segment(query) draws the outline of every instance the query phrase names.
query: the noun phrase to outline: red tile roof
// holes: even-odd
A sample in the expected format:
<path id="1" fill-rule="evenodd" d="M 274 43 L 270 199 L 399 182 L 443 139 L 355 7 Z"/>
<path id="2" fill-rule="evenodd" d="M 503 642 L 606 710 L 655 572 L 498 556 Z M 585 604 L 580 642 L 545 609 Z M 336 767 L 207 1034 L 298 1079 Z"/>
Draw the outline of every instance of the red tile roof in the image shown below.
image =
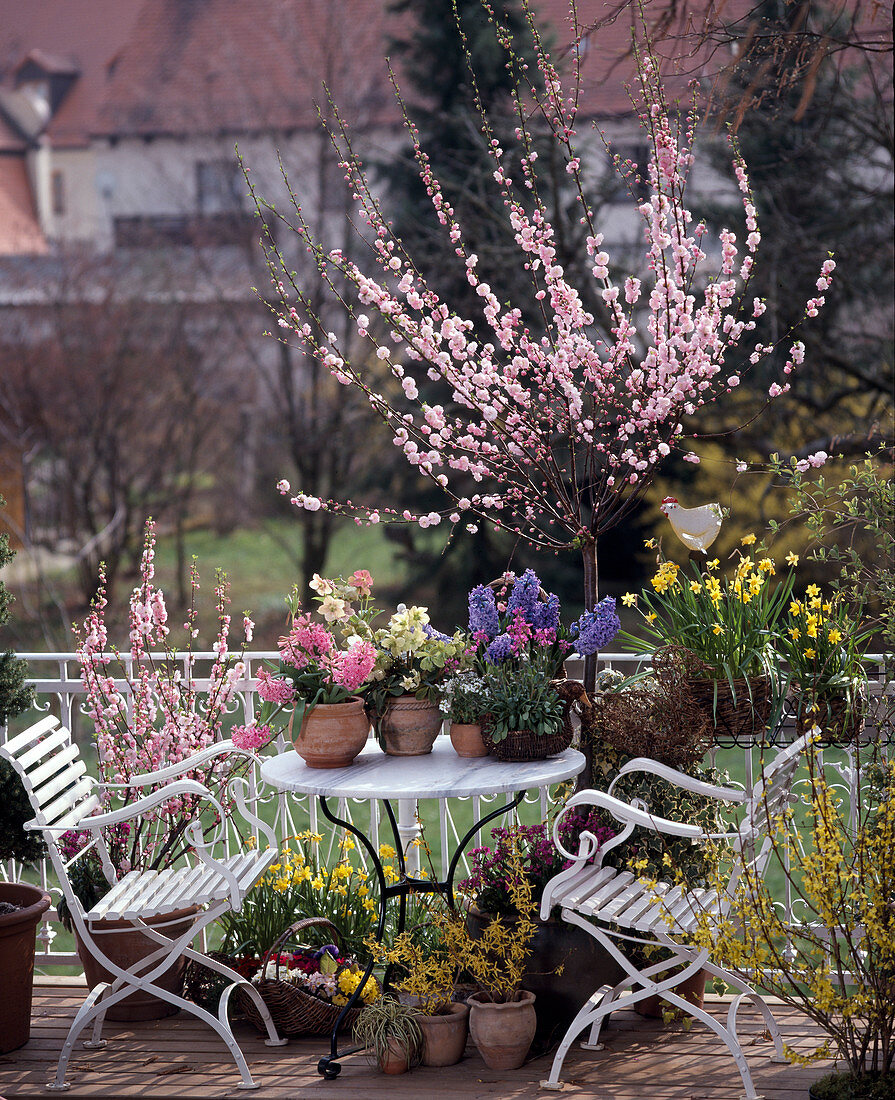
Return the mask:
<path id="1" fill-rule="evenodd" d="M 15 4 L 6 2 L 0 22 L 0 83 L 12 87 L 14 72 L 23 59 L 37 51 L 53 56 L 54 63 L 70 66 L 81 73 L 47 128 L 47 134 L 56 147 L 87 145 L 96 127 L 96 114 L 108 91 L 108 67 L 128 37 L 143 0 L 29 0 Z"/>
<path id="2" fill-rule="evenodd" d="M 33 205 L 24 156 L 0 155 L 0 255 L 43 254 L 48 251 L 47 243 L 40 229 Z"/>

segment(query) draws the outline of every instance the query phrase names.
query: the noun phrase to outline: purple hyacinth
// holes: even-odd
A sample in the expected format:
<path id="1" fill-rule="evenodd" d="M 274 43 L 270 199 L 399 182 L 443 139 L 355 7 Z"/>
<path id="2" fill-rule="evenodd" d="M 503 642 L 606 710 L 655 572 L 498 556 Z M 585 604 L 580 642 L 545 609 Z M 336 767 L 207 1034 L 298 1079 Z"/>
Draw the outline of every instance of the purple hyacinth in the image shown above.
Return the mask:
<path id="1" fill-rule="evenodd" d="M 620 629 L 621 623 L 615 610 L 616 604 L 615 598 L 606 596 L 593 611 L 585 611 L 571 628 L 570 633 L 575 642 L 575 652 L 582 656 L 586 656 L 603 648 L 613 639 Z"/>
<path id="2" fill-rule="evenodd" d="M 535 630 L 555 631 L 559 628 L 560 610 L 559 596 L 550 593 L 546 603 L 538 602 L 533 609 L 531 621 Z"/>
<path id="3" fill-rule="evenodd" d="M 429 638 L 433 638 L 444 642 L 448 642 L 452 641 L 451 637 L 427 623 L 423 625 L 423 633 Z"/>
<path id="4" fill-rule="evenodd" d="M 514 640 L 509 634 L 503 634 L 495 638 L 487 648 L 485 652 L 485 659 L 488 664 L 495 664 L 504 661 L 514 654 L 513 646 Z"/>
<path id="5" fill-rule="evenodd" d="M 499 630 L 499 618 L 493 590 L 482 584 L 472 589 L 468 596 L 469 616 L 469 631 L 473 636 L 484 637 L 490 640 L 496 637 Z"/>
<path id="6" fill-rule="evenodd" d="M 527 569 L 523 575 L 516 580 L 507 604 L 507 615 L 512 614 L 516 609 L 521 610 L 527 622 L 534 624 L 534 617 L 538 603 L 540 584 L 538 577 L 533 570 Z"/>

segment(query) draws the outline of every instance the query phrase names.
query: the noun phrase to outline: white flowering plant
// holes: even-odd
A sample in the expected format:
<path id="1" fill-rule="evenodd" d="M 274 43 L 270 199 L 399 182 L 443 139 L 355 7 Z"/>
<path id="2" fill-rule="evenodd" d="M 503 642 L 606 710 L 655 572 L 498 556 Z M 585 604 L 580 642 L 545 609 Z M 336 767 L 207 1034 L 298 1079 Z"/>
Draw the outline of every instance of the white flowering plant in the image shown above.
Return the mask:
<path id="1" fill-rule="evenodd" d="M 472 668 L 461 671 L 447 678 L 442 687 L 440 709 L 451 722 L 461 724 L 477 724 L 488 710 L 488 699 L 485 678 Z"/>
<path id="2" fill-rule="evenodd" d="M 390 698 L 410 694 L 419 699 L 437 702 L 448 677 L 471 664 L 473 653 L 468 637 L 460 630 L 450 636 L 432 628 L 427 608 L 400 604 L 384 627 L 374 630 L 366 627 L 376 651 L 376 659 L 371 682 L 365 692 L 368 708 L 376 718 L 381 717 Z M 366 624 L 355 624 L 357 630 Z"/>

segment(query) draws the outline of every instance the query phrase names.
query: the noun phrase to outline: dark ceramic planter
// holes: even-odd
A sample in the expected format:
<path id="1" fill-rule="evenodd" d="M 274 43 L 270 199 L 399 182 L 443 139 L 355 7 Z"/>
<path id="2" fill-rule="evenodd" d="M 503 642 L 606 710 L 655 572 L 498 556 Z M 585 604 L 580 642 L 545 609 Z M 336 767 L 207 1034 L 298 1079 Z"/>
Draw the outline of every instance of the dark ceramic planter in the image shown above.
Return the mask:
<path id="1" fill-rule="evenodd" d="M 536 921 L 538 927 L 533 939 L 532 952 L 522 979 L 522 988 L 536 994 L 537 1029 L 532 1045 L 532 1054 L 541 1054 L 560 1041 L 568 1027 L 584 1003 L 601 985 L 617 983 L 624 976 L 621 968 L 595 939 L 581 929 L 558 919 L 552 918 L 547 921 Z M 472 907 L 468 917 L 470 931 L 473 936 L 489 922 L 490 916 Z"/>

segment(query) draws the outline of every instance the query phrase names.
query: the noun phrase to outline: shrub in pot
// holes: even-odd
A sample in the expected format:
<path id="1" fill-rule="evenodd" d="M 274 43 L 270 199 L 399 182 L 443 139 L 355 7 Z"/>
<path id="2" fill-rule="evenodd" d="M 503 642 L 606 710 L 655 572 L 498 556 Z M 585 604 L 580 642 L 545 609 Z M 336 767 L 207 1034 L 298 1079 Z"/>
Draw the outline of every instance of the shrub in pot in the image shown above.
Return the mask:
<path id="1" fill-rule="evenodd" d="M 50 897 L 43 889 L 24 882 L 0 882 L 0 972 L 4 979 L 4 994 L 0 1001 L 0 1054 L 16 1049 L 29 1040 L 36 928 L 51 903 Z M 33 817 L 33 811 L 17 774 L 6 760 L 0 758 L 0 863 L 11 861 L 26 863 L 39 860 L 46 850 L 38 834 L 26 832 L 23 824 Z M 33 692 L 25 683 L 25 664 L 10 652 L 0 654 L 0 727 L 5 728 L 9 719 L 23 712 L 32 704 Z M 0 578 L 0 627 L 9 619 L 9 605 L 13 598 Z M 0 533 L 0 569 L 14 557 L 9 548 L 8 535 Z M 5 503 L 0 496 L 0 507 Z"/>
<path id="2" fill-rule="evenodd" d="M 590 996 L 595 984 L 613 984 L 622 976 L 619 966 L 591 936 L 553 914 L 548 921 L 533 917 L 535 928 L 520 985 L 536 995 L 537 1029 L 533 1045 L 536 1051 L 547 1050 L 553 1041 L 563 1034 L 585 1000 Z M 471 875 L 458 886 L 475 901 L 466 918 L 471 934 L 478 937 L 496 915 L 512 922 L 518 917 L 510 889 L 516 850 L 522 855 L 522 872 L 531 888 L 533 905 L 538 909 L 545 884 L 564 867 L 564 861 L 553 842 L 550 822 L 492 829 L 492 845 L 469 851 Z M 565 816 L 560 833 L 567 850 L 577 850 L 580 833 L 586 829 L 602 843 L 615 834 L 598 810 L 583 808 Z"/>

